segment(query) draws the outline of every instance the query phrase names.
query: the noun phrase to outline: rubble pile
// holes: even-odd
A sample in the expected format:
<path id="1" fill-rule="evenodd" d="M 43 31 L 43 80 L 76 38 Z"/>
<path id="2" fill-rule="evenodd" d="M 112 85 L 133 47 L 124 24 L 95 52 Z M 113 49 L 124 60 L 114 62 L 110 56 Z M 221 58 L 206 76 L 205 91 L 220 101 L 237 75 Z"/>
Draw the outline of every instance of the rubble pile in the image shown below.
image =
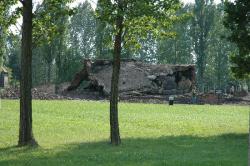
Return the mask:
<path id="1" fill-rule="evenodd" d="M 122 60 L 121 64 L 119 84 L 119 88 L 120 96 L 131 96 L 160 95 L 179 95 L 183 94 L 190 93 L 195 83 L 195 69 L 194 65 L 155 65 L 143 63 L 132 59 L 125 59 L 127 60 Z M 70 91 L 77 89 L 84 80 L 88 85 L 85 89 L 92 89 L 98 91 L 102 94 L 109 95 L 111 90 L 112 63 L 112 61 L 108 60 L 97 60 L 95 61 L 85 60 L 83 69 L 78 73 L 75 76 L 73 80 L 67 90 Z"/>
<path id="2" fill-rule="evenodd" d="M 174 65 L 152 64 L 147 64 L 131 59 L 123 59 L 121 62 L 119 85 L 119 100 L 126 102 L 167 103 L 170 96 L 175 97 L 175 103 L 193 103 L 195 82 L 195 65 Z M 83 69 L 75 75 L 71 83 L 63 83 L 55 87 L 55 85 L 43 85 L 32 89 L 32 95 L 33 99 L 48 100 L 81 100 L 79 99 L 88 100 L 109 100 L 109 97 L 111 89 L 112 61 L 108 60 L 97 60 L 93 61 L 89 60 L 84 60 Z M 243 98 L 226 94 L 220 94 L 223 96 L 218 96 L 217 92 L 203 94 L 199 93 L 195 94 L 196 100 L 196 104 L 202 104 L 243 103 L 250 103 L 250 94 L 241 94 L 247 97 Z M 20 95 L 19 88 L 12 87 L 1 90 L 1 98 L 6 99 L 18 99 Z"/>
<path id="3" fill-rule="evenodd" d="M 52 93 L 48 93 L 40 91 L 39 91 L 35 88 L 33 88 L 32 91 L 32 97 L 33 99 L 46 100 L 61 100 L 63 99 L 72 100 L 73 98 L 66 96 L 65 96 L 58 94 Z M 12 88 L 7 88 L 1 91 L 1 99 L 19 99 L 20 95 L 20 93 L 19 88 L 15 87 L 10 87 Z"/>

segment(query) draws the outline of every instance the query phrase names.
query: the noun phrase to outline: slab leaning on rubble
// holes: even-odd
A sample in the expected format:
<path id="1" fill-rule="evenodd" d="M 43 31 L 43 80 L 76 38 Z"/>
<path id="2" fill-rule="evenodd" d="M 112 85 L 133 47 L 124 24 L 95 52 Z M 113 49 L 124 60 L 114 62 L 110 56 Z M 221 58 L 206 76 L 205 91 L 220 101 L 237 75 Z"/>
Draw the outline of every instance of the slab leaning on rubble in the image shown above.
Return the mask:
<path id="1" fill-rule="evenodd" d="M 189 93 L 191 92 L 195 85 L 195 66 L 191 64 L 189 65 L 177 65 L 155 64 L 149 64 L 134 60 L 135 59 L 123 59 L 121 62 L 120 76 L 119 83 L 119 90 L 120 94 L 127 95 L 173 95 Z M 112 60 L 97 60 L 93 61 L 89 60 L 84 60 L 84 66 L 82 70 L 76 74 L 70 85 L 66 90 L 71 91 L 77 89 L 84 80 L 87 85 L 86 89 L 93 89 L 102 93 L 109 96 L 111 90 Z"/>

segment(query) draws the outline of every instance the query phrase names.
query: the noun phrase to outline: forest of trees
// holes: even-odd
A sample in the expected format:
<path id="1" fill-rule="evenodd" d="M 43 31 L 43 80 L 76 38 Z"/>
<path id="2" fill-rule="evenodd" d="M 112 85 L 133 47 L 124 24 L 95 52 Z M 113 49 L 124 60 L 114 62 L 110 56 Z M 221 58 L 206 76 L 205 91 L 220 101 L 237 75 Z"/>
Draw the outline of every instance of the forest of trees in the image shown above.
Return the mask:
<path id="1" fill-rule="evenodd" d="M 20 0 L 21 7 L 13 11 L 13 7 L 18 0 L 0 1 L 0 10 L 1 14 L 0 21 L 0 39 L 1 43 L 0 47 L 0 65 L 8 68 L 12 85 L 20 85 L 20 120 L 19 145 L 24 145 L 36 142 L 32 132 L 32 104 L 31 87 L 46 84 L 59 84 L 71 80 L 76 72 L 82 68 L 82 59 L 113 59 L 113 69 L 110 105 L 111 143 L 116 145 L 120 144 L 118 117 L 118 87 L 120 64 L 121 58 L 131 58 L 153 64 L 196 64 L 197 86 L 201 92 L 217 89 L 224 90 L 233 85 L 242 86 L 250 84 L 250 80 L 236 80 L 230 69 L 235 66 L 230 62 L 230 57 L 244 56 L 249 59 L 249 49 L 239 44 L 238 40 L 232 40 L 234 44 L 227 40 L 230 33 L 223 25 L 225 16 L 224 3 L 216 4 L 211 0 L 195 0 L 194 4 L 181 5 L 178 0 L 164 1 L 152 1 L 137 0 L 136 2 L 119 0 L 113 1 L 98 0 L 95 11 L 86 0 L 72 10 L 68 5 L 71 0 L 59 0 L 44 1 L 36 6 L 32 6 L 32 0 Z M 11 23 L 13 26 L 21 13 L 23 21 L 22 30 L 18 33 L 12 33 Z M 240 63 L 246 64 L 242 73 L 248 73 L 248 62 L 243 59 Z"/>
<path id="2" fill-rule="evenodd" d="M 182 64 L 196 64 L 197 76 L 197 81 L 200 90 L 224 89 L 232 85 L 249 85 L 249 81 L 239 81 L 235 80 L 230 70 L 231 65 L 229 57 L 237 53 L 238 49 L 235 45 L 226 40 L 226 36 L 228 31 L 223 25 L 224 10 L 223 9 L 223 3 L 215 4 L 211 1 L 196 1 L 196 4 L 188 4 L 179 9 L 178 14 L 190 13 L 189 17 L 182 21 L 173 25 L 170 29 L 176 33 L 175 37 L 164 39 L 154 39 L 150 33 L 145 39 L 140 39 L 140 45 L 135 49 L 127 48 L 123 49 L 121 58 L 133 58 L 147 63 Z M 66 15 L 57 20 L 51 20 L 50 24 L 44 26 L 57 26 L 58 32 L 52 40 L 43 42 L 33 47 L 32 67 L 33 65 L 32 82 L 32 86 L 51 83 L 60 83 L 69 81 L 73 78 L 74 74 L 82 68 L 82 61 L 84 58 L 97 59 L 112 59 L 113 44 L 112 27 L 108 24 L 96 18 L 95 12 L 90 3 L 86 1 L 80 4 L 76 7 L 72 16 Z M 17 33 L 12 33 L 5 30 L 1 32 L 1 40 L 6 41 L 6 45 L 1 45 L 1 56 L 4 60 L 4 66 L 8 67 L 12 74 L 12 84 L 18 84 L 20 77 L 21 32 Z M 46 9 L 46 3 L 42 3 L 38 8 L 41 13 L 45 10 L 51 12 L 55 11 Z"/>

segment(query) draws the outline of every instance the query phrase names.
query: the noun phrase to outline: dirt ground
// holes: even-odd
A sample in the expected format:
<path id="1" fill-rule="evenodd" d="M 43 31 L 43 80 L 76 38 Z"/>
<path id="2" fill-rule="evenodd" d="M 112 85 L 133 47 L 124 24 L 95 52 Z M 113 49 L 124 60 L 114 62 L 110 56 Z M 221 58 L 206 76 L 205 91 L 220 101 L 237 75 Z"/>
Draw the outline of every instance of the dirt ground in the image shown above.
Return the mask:
<path id="1" fill-rule="evenodd" d="M 58 93 L 55 93 L 55 86 L 54 84 L 38 86 L 32 89 L 32 93 L 33 99 L 46 100 L 107 100 L 110 98 L 107 96 L 105 96 L 97 91 L 86 89 L 82 86 L 76 90 L 68 92 L 66 90 L 69 84 L 70 83 L 63 83 L 57 88 Z M 199 94 L 197 97 L 197 104 L 231 104 L 250 105 L 250 92 L 245 96 L 239 97 L 241 96 L 225 95 L 225 94 L 221 97 L 218 98 L 218 95 L 211 93 L 207 94 Z M 128 96 L 125 92 L 120 94 L 119 100 L 123 102 L 152 103 L 168 103 L 169 96 L 163 95 L 142 95 L 135 92 L 134 94 L 130 92 Z M 1 99 L 19 99 L 19 88 L 8 88 L 4 90 L 1 90 Z M 175 98 L 175 103 L 188 104 L 192 104 L 192 94 L 188 93 L 184 95 L 178 95 L 174 96 Z"/>

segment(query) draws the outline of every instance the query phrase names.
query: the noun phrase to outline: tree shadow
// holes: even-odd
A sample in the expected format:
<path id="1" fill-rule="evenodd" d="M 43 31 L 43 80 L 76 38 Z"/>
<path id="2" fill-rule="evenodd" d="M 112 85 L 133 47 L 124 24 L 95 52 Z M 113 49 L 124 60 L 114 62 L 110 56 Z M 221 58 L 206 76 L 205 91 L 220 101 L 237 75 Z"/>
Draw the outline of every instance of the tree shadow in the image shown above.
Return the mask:
<path id="1" fill-rule="evenodd" d="M 121 145 L 117 147 L 111 145 L 106 142 L 88 142 L 62 145 L 53 149 L 44 149 L 41 147 L 34 149 L 26 149 L 14 147 L 0 149 L 0 165 L 43 165 L 41 166 L 50 165 L 66 165 L 93 166 L 97 165 L 106 166 L 151 165 L 160 165 L 158 166 L 166 165 L 177 166 L 181 165 L 190 166 L 194 166 L 198 165 L 205 166 L 211 165 L 212 166 L 236 166 L 247 165 L 248 135 L 246 134 L 232 134 L 232 133 L 208 137 L 184 136 L 164 136 L 157 138 L 124 138 Z M 1 156 L 4 156 L 4 160 L 1 160 Z"/>

